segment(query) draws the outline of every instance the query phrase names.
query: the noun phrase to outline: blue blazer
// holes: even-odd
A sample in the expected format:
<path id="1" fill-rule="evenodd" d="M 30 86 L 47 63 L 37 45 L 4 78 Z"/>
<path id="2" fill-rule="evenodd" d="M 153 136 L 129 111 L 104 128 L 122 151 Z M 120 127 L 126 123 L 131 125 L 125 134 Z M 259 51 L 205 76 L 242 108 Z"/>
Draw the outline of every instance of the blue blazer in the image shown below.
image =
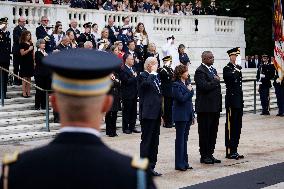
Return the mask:
<path id="1" fill-rule="evenodd" d="M 189 91 L 187 87 L 182 81 L 178 80 L 179 81 L 174 82 L 172 87 L 173 101 L 172 115 L 173 119 L 174 122 L 179 121 L 187 121 L 191 122 L 194 115 L 193 105 L 192 102 L 192 98 L 194 94 L 194 91 Z"/>

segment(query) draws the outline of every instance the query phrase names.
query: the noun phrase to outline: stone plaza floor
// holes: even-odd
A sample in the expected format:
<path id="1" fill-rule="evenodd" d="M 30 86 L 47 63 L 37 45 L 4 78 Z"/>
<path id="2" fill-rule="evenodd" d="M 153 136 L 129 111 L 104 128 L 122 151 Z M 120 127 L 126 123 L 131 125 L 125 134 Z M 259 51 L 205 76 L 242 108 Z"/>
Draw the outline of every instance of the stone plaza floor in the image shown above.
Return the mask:
<path id="1" fill-rule="evenodd" d="M 276 112 L 272 112 L 272 116 L 261 116 L 257 114 L 245 114 L 243 118 L 243 126 L 239 149 L 239 153 L 245 155 L 245 159 L 239 160 L 229 160 L 225 159 L 224 133 L 225 117 L 221 117 L 216 147 L 214 156 L 217 158 L 222 160 L 222 164 L 208 165 L 200 164 L 197 124 L 191 126 L 188 144 L 189 162 L 194 169 L 185 172 L 181 172 L 174 170 L 174 158 L 175 128 L 168 129 L 161 127 L 160 141 L 158 159 L 156 170 L 164 175 L 161 177 L 155 178 L 155 182 L 159 189 L 173 189 L 180 188 L 212 180 L 234 174 L 274 164 L 284 162 L 284 117 L 275 117 Z M 140 134 L 134 134 L 130 135 L 122 134 L 119 130 L 119 137 L 111 138 L 105 137 L 103 132 L 103 139 L 108 146 L 118 151 L 132 156 L 136 154 L 139 155 Z M 0 145 L 0 159 L 2 159 L 4 153 L 10 153 L 16 150 L 21 151 L 27 150 L 47 143 L 51 140 L 44 139 L 46 140 L 41 140 L 26 142 L 21 142 L 16 144 L 4 145 Z M 282 188 L 284 183 L 281 183 L 270 188 Z M 262 186 L 265 187 L 271 187 L 267 186 Z"/>

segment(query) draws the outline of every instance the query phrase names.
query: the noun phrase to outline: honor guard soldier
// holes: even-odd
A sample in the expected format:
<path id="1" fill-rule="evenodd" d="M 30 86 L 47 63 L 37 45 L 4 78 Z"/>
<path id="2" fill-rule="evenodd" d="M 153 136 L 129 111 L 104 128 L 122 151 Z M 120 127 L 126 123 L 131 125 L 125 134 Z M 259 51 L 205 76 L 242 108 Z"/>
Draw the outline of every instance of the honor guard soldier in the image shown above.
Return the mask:
<path id="1" fill-rule="evenodd" d="M 9 70 L 10 60 L 11 46 L 11 42 L 10 33 L 11 32 L 7 31 L 8 18 L 6 17 L 0 19 L 0 66 L 4 68 L 5 69 Z M 3 85 L 4 83 L 3 90 L 4 98 L 8 98 L 6 96 L 8 80 L 8 73 L 4 71 L 2 71 L 3 77 Z M 1 88 L 0 90 L 1 92 Z"/>
<path id="2" fill-rule="evenodd" d="M 51 143 L 43 147 L 4 158 L 3 167 L 3 174 L 0 181 L 1 188 L 8 189 L 24 188 L 35 189 L 60 189 L 64 188 L 73 189 L 83 188 L 88 189 L 111 189 L 156 188 L 154 184 L 148 168 L 148 159 L 132 158 L 126 156 L 112 150 L 104 144 L 101 138 L 99 130 L 102 117 L 106 111 L 110 108 L 112 101 L 112 97 L 106 94 L 109 90 L 112 83 L 109 75 L 120 67 L 121 61 L 116 56 L 106 52 L 90 50 L 91 49 L 70 49 L 72 50 L 58 52 L 44 58 L 43 63 L 49 67 L 53 72 L 53 89 L 55 90 L 56 100 L 61 118 L 61 127 L 59 133 Z"/>
<path id="3" fill-rule="evenodd" d="M 261 115 L 270 115 L 269 110 L 270 97 L 269 96 L 270 88 L 272 87 L 271 83 L 271 79 L 273 79 L 274 75 L 274 68 L 272 64 L 270 64 L 268 60 L 269 60 L 267 55 L 263 55 L 262 58 L 262 62 L 258 68 L 257 73 L 257 80 L 259 84 L 259 88 L 258 91 L 259 91 L 262 108 L 262 112 Z"/>
<path id="4" fill-rule="evenodd" d="M 78 39 L 79 46 L 81 46 L 87 41 L 91 41 L 93 45 L 94 50 L 96 47 L 95 37 L 92 33 L 91 35 L 91 29 L 92 23 L 90 22 L 86 23 L 83 26 L 85 30 L 85 32 L 80 34 L 79 38 Z"/>
<path id="5" fill-rule="evenodd" d="M 172 57 L 171 56 L 167 56 L 162 59 L 164 64 L 164 66 L 159 70 L 159 74 L 161 82 L 161 89 L 163 97 L 163 115 L 164 123 L 163 127 L 170 128 L 173 126 L 172 119 L 172 108 L 173 104 L 172 93 L 172 87 L 173 73 L 174 73 L 172 68 L 171 67 L 172 61 Z"/>
<path id="6" fill-rule="evenodd" d="M 230 62 L 224 67 L 223 72 L 223 76 L 226 86 L 225 106 L 226 110 L 225 136 L 226 158 L 233 159 L 237 160 L 245 157 L 242 155 L 238 154 L 238 147 L 241 131 L 242 126 L 243 106 L 243 102 L 242 77 L 241 66 L 236 64 L 236 60 L 239 53 L 240 55 L 240 48 L 237 47 L 232 49 L 227 52 L 230 58 Z"/>

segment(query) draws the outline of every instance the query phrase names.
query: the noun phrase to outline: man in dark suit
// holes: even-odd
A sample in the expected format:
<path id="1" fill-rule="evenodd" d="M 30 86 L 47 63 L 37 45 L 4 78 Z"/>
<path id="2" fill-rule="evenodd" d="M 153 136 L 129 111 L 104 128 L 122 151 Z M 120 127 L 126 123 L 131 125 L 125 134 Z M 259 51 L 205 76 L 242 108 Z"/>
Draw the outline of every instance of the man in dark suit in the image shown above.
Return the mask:
<path id="1" fill-rule="evenodd" d="M 112 44 L 117 41 L 117 37 L 119 33 L 119 28 L 118 28 L 114 25 L 114 21 L 113 17 L 109 17 L 108 20 L 108 25 L 106 27 L 109 31 L 109 38 L 108 38 Z"/>
<path id="2" fill-rule="evenodd" d="M 211 51 L 206 51 L 202 53 L 202 63 L 196 70 L 194 78 L 196 85 L 196 96 L 195 109 L 197 113 L 200 153 L 201 157 L 200 162 L 207 164 L 221 163 L 221 161 L 213 157 L 215 147 L 218 129 L 220 114 L 222 110 L 222 100 L 220 80 L 216 70 L 212 66 L 214 62 L 214 57 Z"/>
<path id="3" fill-rule="evenodd" d="M 248 63 L 248 68 L 256 68 L 255 60 L 254 56 L 251 56 L 250 61 Z"/>
<path id="4" fill-rule="evenodd" d="M 60 51 L 67 50 L 71 49 L 70 42 L 70 40 L 68 36 L 64 36 L 61 41 L 60 44 L 55 48 Z"/>
<path id="5" fill-rule="evenodd" d="M 230 62 L 224 67 L 223 72 L 223 76 L 226 86 L 226 92 L 225 101 L 226 113 L 225 136 L 226 158 L 233 159 L 237 160 L 245 157 L 242 155 L 238 154 L 238 147 L 241 131 L 242 126 L 243 106 L 243 102 L 242 77 L 242 73 L 241 71 L 242 67 L 236 63 L 236 59 L 240 52 L 240 48 L 233 48 L 227 52 L 230 58 Z"/>
<path id="6" fill-rule="evenodd" d="M 10 60 L 11 47 L 11 43 L 10 32 L 7 30 L 8 18 L 6 17 L 0 19 L 0 59 L 0 66 L 7 70 L 9 70 Z M 6 96 L 8 80 L 8 74 L 6 71 L 2 71 L 3 77 L 2 75 L 3 81 L 3 85 L 4 83 L 3 90 L 4 98 L 8 98 Z M 0 91 L 1 93 L 1 89 L 0 87 Z"/>
<path id="7" fill-rule="evenodd" d="M 137 52 L 135 51 L 136 47 L 135 42 L 133 40 L 129 40 L 131 41 L 128 41 L 128 51 L 127 53 L 132 55 L 134 59 L 134 66 L 137 72 L 139 73 L 143 71 L 144 69 L 142 62 L 140 62 L 140 60 L 138 58 Z"/>
<path id="8" fill-rule="evenodd" d="M 256 77 L 259 84 L 259 88 L 258 91 L 259 91 L 262 108 L 262 112 L 261 115 L 270 115 L 270 111 L 269 113 L 270 107 L 269 108 L 270 99 L 269 95 L 270 91 L 271 86 L 272 87 L 271 83 L 271 79 L 273 79 L 274 75 L 274 65 L 269 63 L 269 60 L 267 55 L 263 55 L 262 58 L 262 62 L 257 71 L 257 75 Z"/>
<path id="9" fill-rule="evenodd" d="M 44 16 L 42 16 L 41 19 L 41 24 L 40 26 L 36 28 L 36 35 L 37 39 L 44 39 L 46 42 L 46 47 L 45 49 L 48 54 L 50 54 L 54 49 L 56 44 L 55 43 L 51 34 L 52 34 L 51 28 L 53 27 L 48 26 L 49 21 L 48 17 Z"/>
<path id="10" fill-rule="evenodd" d="M 132 55 L 130 54 L 126 54 L 122 57 L 125 63 L 120 73 L 121 85 L 121 90 L 122 106 L 123 104 L 122 111 L 122 127 L 123 133 L 130 134 L 133 132 L 135 133 L 139 133 L 141 132 L 135 129 L 137 114 L 137 73 L 134 67 L 134 59 Z"/>
<path id="11" fill-rule="evenodd" d="M 216 6 L 215 0 L 211 0 L 211 2 L 209 6 L 207 7 L 205 11 L 207 15 L 217 15 L 218 13 L 218 8 Z"/>
<path id="12" fill-rule="evenodd" d="M 161 89 L 163 97 L 164 108 L 163 109 L 163 120 L 164 122 L 163 127 L 167 128 L 171 128 L 173 127 L 172 116 L 172 108 L 173 104 L 172 91 L 172 83 L 174 71 L 173 70 L 171 67 L 172 62 L 172 58 L 171 56 L 167 56 L 162 59 L 164 64 L 164 66 L 159 70 L 159 74 L 161 82 Z"/>
<path id="13" fill-rule="evenodd" d="M 122 41 L 123 45 L 123 50 L 124 52 L 128 52 L 128 42 L 132 40 L 133 40 L 133 32 L 132 28 L 129 24 L 130 22 L 130 18 L 127 16 L 122 19 L 123 23 L 123 25 L 120 29 L 119 34 L 117 38 L 118 38 L 118 41 Z"/>
<path id="14" fill-rule="evenodd" d="M 156 165 L 157 159 L 159 140 L 160 129 L 161 121 L 161 116 L 162 98 L 160 88 L 160 83 L 157 74 L 158 63 L 156 57 L 148 57 L 145 63 L 145 71 L 139 75 L 144 75 L 139 87 L 140 88 L 139 93 L 140 93 L 139 100 L 141 100 L 140 111 L 142 133 L 141 137 L 140 150 L 140 157 L 146 157 L 149 159 L 151 172 L 152 172 L 153 176 L 161 176 L 161 174 L 154 171 Z"/>
<path id="15" fill-rule="evenodd" d="M 21 35 L 23 31 L 28 30 L 25 28 L 26 20 L 24 17 L 20 17 L 18 20 L 18 26 L 15 27 L 13 31 L 13 46 L 12 50 L 13 54 L 13 72 L 15 75 L 19 75 L 19 71 L 20 61 L 21 61 L 20 59 L 21 55 L 20 57 L 19 40 Z M 14 85 L 21 85 L 21 81 L 18 78 L 14 77 Z"/>
<path id="16" fill-rule="evenodd" d="M 79 39 L 78 37 L 78 42 L 79 46 L 83 44 L 87 41 L 91 41 L 93 45 L 93 48 L 96 49 L 96 45 L 95 38 L 93 34 L 91 34 L 91 29 L 92 23 L 90 22 L 86 23 L 83 26 L 85 30 L 85 32 L 80 34 Z"/>
<path id="17" fill-rule="evenodd" d="M 83 188 L 88 189 L 94 188 L 103 189 L 115 189 L 119 188 L 123 189 L 144 188 L 152 189 L 156 188 L 154 184 L 148 168 L 148 160 L 137 158 L 132 159 L 113 150 L 106 146 L 101 139 L 100 132 L 100 126 L 103 114 L 110 108 L 112 101 L 112 97 L 105 94 L 111 88 L 111 83 L 109 75 L 115 70 L 119 68 L 121 61 L 115 56 L 105 52 L 82 49 L 71 49 L 73 50 L 59 52 L 46 57 L 43 61 L 54 72 L 53 79 L 53 88 L 56 94 L 56 98 L 61 118 L 61 128 L 59 133 L 51 143 L 43 147 L 12 156 L 5 156 L 3 164 L 3 174 L 0 181 L 0 187 L 12 189 L 20 188 L 39 189 L 60 189 L 64 188 L 73 189 Z M 108 62 L 108 64 L 100 64 L 104 61 Z"/>
<path id="18" fill-rule="evenodd" d="M 74 35 L 76 41 L 78 42 L 78 39 L 80 35 L 80 31 L 81 30 L 77 29 L 77 26 L 78 24 L 76 19 L 72 19 L 70 23 L 70 28 L 65 32 L 72 31 L 73 31 Z"/>

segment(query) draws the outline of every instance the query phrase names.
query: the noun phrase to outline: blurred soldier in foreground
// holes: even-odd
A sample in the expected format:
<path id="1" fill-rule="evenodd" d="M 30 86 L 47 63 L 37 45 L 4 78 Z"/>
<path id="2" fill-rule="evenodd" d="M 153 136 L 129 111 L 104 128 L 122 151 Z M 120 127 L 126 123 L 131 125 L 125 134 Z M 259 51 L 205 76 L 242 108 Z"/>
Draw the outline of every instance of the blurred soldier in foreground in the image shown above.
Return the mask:
<path id="1" fill-rule="evenodd" d="M 242 67 L 236 63 L 237 56 L 241 53 L 239 48 L 235 48 L 228 51 L 227 52 L 230 58 L 230 62 L 224 67 L 223 71 L 223 75 L 226 86 L 226 94 L 225 101 L 226 113 L 225 136 L 226 158 L 231 159 L 236 159 L 236 160 L 244 158 L 244 155 L 239 155 L 237 150 L 239 142 L 241 131 L 242 125 L 243 107 L 243 103 L 242 78 L 242 73 L 241 71 Z"/>
<path id="2" fill-rule="evenodd" d="M 277 63 L 274 59 L 274 57 L 271 57 L 271 64 L 274 64 L 274 80 L 273 85 L 275 89 L 275 92 L 277 100 L 278 112 L 276 116 L 284 117 L 284 82 L 283 73 L 281 78 L 280 76 L 282 71 L 280 66 L 279 68 L 277 64 Z"/>
<path id="3" fill-rule="evenodd" d="M 4 68 L 5 69 L 9 70 L 10 60 L 11 46 L 11 42 L 10 33 L 11 32 L 7 31 L 8 18 L 6 17 L 0 19 L 0 66 Z M 4 98 L 8 98 L 6 96 L 8 80 L 8 73 L 4 71 L 2 71 L 3 77 L 3 85 L 4 83 L 3 90 Z M 1 92 L 1 87 L 0 90 Z"/>
<path id="4" fill-rule="evenodd" d="M 0 187 L 12 189 L 20 188 L 39 189 L 64 189 L 62 188 L 75 189 L 81 188 L 88 189 L 112 189 L 155 188 L 150 174 L 146 171 L 148 167 L 148 160 L 136 158 L 132 159 L 129 157 L 118 153 L 112 150 L 105 145 L 100 138 L 100 128 L 102 117 L 112 104 L 112 97 L 105 94 L 109 91 L 111 85 L 110 74 L 120 66 L 120 60 L 115 56 L 105 52 L 82 49 L 71 49 L 73 50 L 63 51 L 47 57 L 42 61 L 53 70 L 53 88 L 56 93 L 56 98 L 61 118 L 61 129 L 55 139 L 49 144 L 43 147 L 23 153 L 19 155 L 7 156 L 4 159 Z"/>

